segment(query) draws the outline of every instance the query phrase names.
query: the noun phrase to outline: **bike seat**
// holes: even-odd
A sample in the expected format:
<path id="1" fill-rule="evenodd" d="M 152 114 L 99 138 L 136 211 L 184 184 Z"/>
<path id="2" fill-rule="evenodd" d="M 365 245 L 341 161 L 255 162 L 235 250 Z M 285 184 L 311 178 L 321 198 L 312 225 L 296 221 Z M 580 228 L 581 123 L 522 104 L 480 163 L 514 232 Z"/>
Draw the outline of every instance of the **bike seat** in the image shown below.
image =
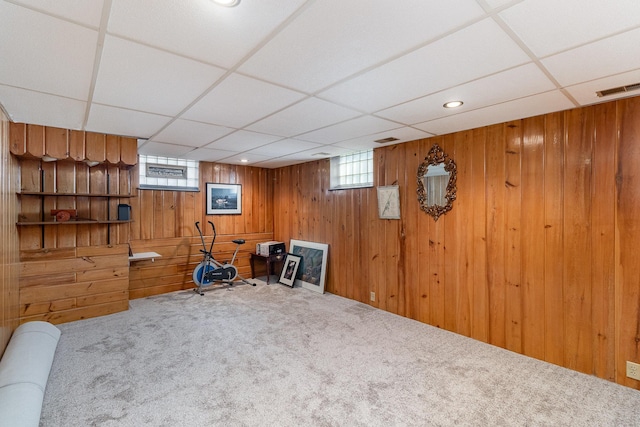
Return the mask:
<path id="1" fill-rule="evenodd" d="M 232 242 L 237 244 L 240 245 L 245 244 L 245 240 L 243 239 L 234 239 L 236 240 L 232 240 Z"/>

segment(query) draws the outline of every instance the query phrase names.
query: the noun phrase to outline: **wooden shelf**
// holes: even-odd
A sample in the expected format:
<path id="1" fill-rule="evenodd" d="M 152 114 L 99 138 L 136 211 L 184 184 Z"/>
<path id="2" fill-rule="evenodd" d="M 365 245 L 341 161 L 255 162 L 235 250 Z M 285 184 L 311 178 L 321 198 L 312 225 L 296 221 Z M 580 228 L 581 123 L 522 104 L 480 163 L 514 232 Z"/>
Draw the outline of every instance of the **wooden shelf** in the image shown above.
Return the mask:
<path id="1" fill-rule="evenodd" d="M 27 221 L 17 222 L 16 225 L 21 226 L 51 225 L 72 225 L 111 224 L 120 224 L 133 222 L 130 220 L 125 221 L 121 220 L 70 220 L 68 221 L 61 222 L 57 221 Z"/>
<path id="2" fill-rule="evenodd" d="M 18 195 L 41 196 L 48 196 L 71 197 L 97 197 L 120 198 L 127 198 L 136 197 L 135 195 L 129 194 L 118 194 L 96 193 L 69 193 L 49 192 L 27 191 L 17 192 Z"/>
<path id="3" fill-rule="evenodd" d="M 154 263 L 155 259 L 161 257 L 161 255 L 155 252 L 143 252 L 141 253 L 134 253 L 130 256 L 129 257 L 129 262 L 132 262 L 146 260 L 150 260 Z"/>

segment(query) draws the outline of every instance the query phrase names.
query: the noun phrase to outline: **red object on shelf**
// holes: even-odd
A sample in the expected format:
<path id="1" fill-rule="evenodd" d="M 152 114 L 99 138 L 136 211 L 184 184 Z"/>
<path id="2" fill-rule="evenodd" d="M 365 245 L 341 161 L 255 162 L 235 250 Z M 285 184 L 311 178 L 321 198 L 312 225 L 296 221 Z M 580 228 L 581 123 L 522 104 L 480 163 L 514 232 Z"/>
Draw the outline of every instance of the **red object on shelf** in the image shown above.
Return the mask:
<path id="1" fill-rule="evenodd" d="M 64 222 L 70 220 L 73 216 L 73 218 L 77 217 L 77 210 L 73 209 L 52 209 L 51 211 L 51 215 L 54 216 L 56 221 L 60 222 Z"/>

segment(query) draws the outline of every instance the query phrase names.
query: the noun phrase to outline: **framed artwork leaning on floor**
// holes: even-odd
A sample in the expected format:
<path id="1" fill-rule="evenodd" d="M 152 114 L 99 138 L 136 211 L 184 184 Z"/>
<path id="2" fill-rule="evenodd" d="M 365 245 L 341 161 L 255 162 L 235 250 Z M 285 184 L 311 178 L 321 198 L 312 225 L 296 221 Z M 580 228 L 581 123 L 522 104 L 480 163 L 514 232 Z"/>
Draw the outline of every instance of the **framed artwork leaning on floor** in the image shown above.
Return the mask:
<path id="1" fill-rule="evenodd" d="M 326 244 L 291 239 L 290 244 L 290 253 L 301 257 L 301 259 L 295 283 L 304 288 L 320 293 L 324 293 L 326 269 L 328 252 L 328 245 Z"/>

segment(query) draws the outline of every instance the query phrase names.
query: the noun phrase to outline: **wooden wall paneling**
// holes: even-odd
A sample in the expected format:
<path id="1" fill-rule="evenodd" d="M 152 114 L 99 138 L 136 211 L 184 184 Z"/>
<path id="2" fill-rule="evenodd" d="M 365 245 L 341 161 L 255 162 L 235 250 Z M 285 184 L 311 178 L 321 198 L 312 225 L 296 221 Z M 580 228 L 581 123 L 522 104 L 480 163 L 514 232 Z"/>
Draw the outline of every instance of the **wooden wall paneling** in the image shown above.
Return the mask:
<path id="1" fill-rule="evenodd" d="M 44 126 L 36 125 L 32 125 L 30 123 L 27 127 L 27 151 L 26 153 L 35 157 L 40 158 L 45 155 L 45 130 Z"/>
<path id="2" fill-rule="evenodd" d="M 99 162 L 101 163 L 106 161 L 106 135 L 92 132 L 86 132 L 85 137 L 85 159 L 94 162 Z"/>
<path id="3" fill-rule="evenodd" d="M 359 279 L 362 286 L 362 291 L 364 302 L 375 307 L 379 306 L 378 287 L 377 279 L 378 275 L 377 268 L 379 260 L 378 245 L 375 243 L 378 239 L 376 233 L 378 232 L 379 226 L 377 203 L 377 194 L 375 188 L 371 191 L 367 193 L 367 203 L 365 207 L 367 215 L 361 219 L 360 238 L 359 243 L 361 247 L 361 266 Z M 378 163 L 381 150 L 374 150 L 374 187 L 379 185 L 377 174 Z M 329 184 L 328 181 L 329 168 L 325 174 L 327 188 Z M 371 298 L 372 292 L 375 293 L 375 298 Z"/>
<path id="4" fill-rule="evenodd" d="M 76 163 L 75 189 L 77 193 L 90 193 L 90 169 L 85 163 Z M 76 246 L 81 247 L 85 247 L 91 244 L 91 225 L 76 225 Z M 79 218 L 80 217 L 90 217 L 91 213 L 90 197 L 75 197 L 75 201 Z"/>
<path id="5" fill-rule="evenodd" d="M 153 207 L 151 217 L 152 222 L 153 226 L 152 233 L 152 238 L 159 238 L 170 237 L 165 235 L 164 222 L 164 191 L 160 190 L 153 190 Z M 207 224 L 204 224 L 207 226 L 203 228 L 203 232 L 209 234 L 211 233 L 209 229 Z"/>
<path id="6" fill-rule="evenodd" d="M 242 216 L 228 215 L 210 215 L 207 220 L 210 220 L 214 222 L 218 234 L 235 234 L 236 217 L 240 217 Z M 213 170 L 217 170 L 218 180 L 213 182 L 229 184 L 238 184 L 235 179 L 235 173 L 233 173 L 233 165 L 221 164 L 217 164 Z M 246 197 L 245 192 L 242 192 L 243 199 Z M 231 179 L 233 175 L 234 179 Z"/>
<path id="7" fill-rule="evenodd" d="M 3 220 L 0 226 L 0 238 L 2 242 L 2 249 L 0 256 L 2 264 L 1 270 L 0 299 L 0 356 L 2 355 L 13 332 L 19 323 L 19 313 L 18 262 L 19 244 L 17 228 L 15 222 L 19 214 L 19 200 L 16 196 L 19 180 L 19 168 L 18 161 L 9 153 L 24 154 L 18 152 L 24 150 L 25 132 L 25 126 L 13 126 L 0 108 L 0 198 L 2 202 Z M 14 135 L 13 132 L 19 132 L 19 135 Z"/>
<path id="8" fill-rule="evenodd" d="M 257 168 L 245 168 L 245 172 L 243 181 L 247 187 L 251 189 L 249 196 L 247 213 L 248 215 L 244 223 L 249 223 L 248 230 L 258 230 L 260 227 L 260 221 L 262 216 L 262 212 L 260 208 L 261 204 L 262 192 L 260 178 Z"/>
<path id="9" fill-rule="evenodd" d="M 137 151 L 137 140 L 134 138 L 120 137 L 119 143 L 120 153 L 120 157 L 119 161 L 121 165 L 128 166 L 132 166 L 138 164 Z"/>
<path id="10" fill-rule="evenodd" d="M 185 220 L 186 200 L 187 194 L 190 192 L 179 191 L 174 194 L 174 204 L 175 202 L 174 210 L 175 214 L 174 227 L 175 229 L 174 233 L 175 237 L 182 237 L 184 234 L 185 225 L 188 223 Z"/>
<path id="11" fill-rule="evenodd" d="M 388 269 L 387 265 L 386 240 L 386 234 L 387 220 L 377 219 L 377 227 L 372 236 L 375 239 L 372 244 L 376 246 L 375 285 L 376 298 L 378 303 L 377 307 L 384 310 L 390 311 L 387 307 L 388 298 L 387 279 L 386 275 Z M 389 153 L 390 147 L 385 147 L 384 150 L 380 150 L 380 155 L 376 164 L 376 173 L 377 177 L 374 177 L 374 182 L 381 186 L 388 184 L 386 172 L 390 162 L 389 157 Z"/>
<path id="12" fill-rule="evenodd" d="M 427 233 L 429 245 L 429 250 L 427 258 L 429 262 L 429 270 L 428 274 L 429 280 L 429 323 L 440 328 L 445 328 L 445 262 L 446 250 L 444 217 L 434 221 L 432 217 L 421 211 L 422 222 L 428 223 Z M 421 161 L 422 162 L 433 145 L 433 143 L 445 148 L 444 137 L 437 137 L 426 140 Z"/>
<path id="13" fill-rule="evenodd" d="M 346 272 L 344 266 L 346 261 L 343 257 L 347 246 L 345 231 L 346 226 L 345 221 L 347 198 L 346 190 L 333 190 L 329 195 L 332 220 L 329 230 L 322 238 L 322 243 L 329 243 L 329 248 L 327 270 L 332 272 L 327 276 L 332 280 L 328 281 L 327 291 L 338 294 L 344 295 L 346 291 Z M 302 210 L 301 190 L 299 194 L 298 213 Z M 303 234 L 302 240 L 313 240 L 314 236 L 307 237 Z"/>
<path id="14" fill-rule="evenodd" d="M 105 146 L 105 157 L 106 161 L 112 164 L 117 165 L 120 161 L 120 142 L 121 138 L 117 136 L 113 135 L 106 135 Z"/>
<path id="15" fill-rule="evenodd" d="M 89 188 L 91 193 L 96 194 L 103 194 L 107 193 L 107 167 L 104 163 L 96 166 L 89 168 Z M 108 220 L 108 209 L 109 199 L 100 197 L 93 197 L 89 199 L 89 218 L 96 220 Z M 97 225 L 90 225 L 90 236 L 89 240 L 91 246 L 104 245 L 108 243 L 107 227 L 97 223 Z"/>
<path id="16" fill-rule="evenodd" d="M 545 192 L 544 181 L 544 151 L 545 119 L 543 115 L 522 121 L 521 204 L 521 244 L 522 250 L 521 267 L 522 323 L 522 350 L 523 354 L 543 360 L 545 355 L 545 323 L 544 252 L 544 223 L 545 215 L 544 196 Z"/>
<path id="17" fill-rule="evenodd" d="M 46 192 L 56 192 L 57 173 L 56 162 L 41 162 L 42 174 L 42 189 Z M 57 247 L 58 243 L 57 241 L 58 231 L 55 227 L 44 227 L 41 228 L 43 240 L 42 247 L 53 248 Z M 57 197 L 46 196 L 41 198 L 42 204 L 41 212 L 42 218 L 41 220 L 47 221 L 52 219 L 50 214 L 52 209 L 57 209 Z"/>
<path id="18" fill-rule="evenodd" d="M 459 233 L 459 225 L 455 214 L 451 211 L 437 219 L 441 222 L 444 229 L 444 241 L 443 270 L 441 276 L 444 286 L 444 328 L 451 331 L 457 331 L 457 310 L 460 281 L 459 282 L 461 265 L 457 263 L 456 257 L 460 255 L 459 250 L 460 243 L 458 239 Z M 455 159 L 456 157 L 456 143 L 455 139 L 458 135 L 451 134 L 443 136 L 441 146 L 448 155 Z M 458 198 L 455 203 L 460 202 Z M 460 212 L 460 208 L 455 211 Z M 456 207 L 459 208 L 460 204 Z"/>
<path id="19" fill-rule="evenodd" d="M 76 185 L 75 176 L 76 178 L 76 166 L 75 162 L 56 162 L 56 188 L 58 193 L 74 193 Z M 50 227 L 56 234 L 57 247 L 75 247 L 76 243 L 77 229 L 75 225 L 60 225 L 62 226 Z M 77 209 L 75 197 L 70 196 L 66 197 L 57 197 L 55 201 L 58 209 Z"/>
<path id="20" fill-rule="evenodd" d="M 562 366 L 564 361 L 564 297 L 563 293 L 564 261 L 563 219 L 564 201 L 564 113 L 555 113 L 545 116 L 544 169 L 544 284 L 545 306 L 545 355 L 544 360 Z"/>
<path id="21" fill-rule="evenodd" d="M 40 167 L 40 160 L 27 158 L 20 158 L 19 163 L 20 165 L 19 170 L 21 191 L 33 191 L 37 192 L 42 191 L 42 175 Z M 34 196 L 20 196 L 20 204 L 19 219 L 22 221 L 40 221 L 42 218 L 41 214 L 42 210 L 42 201 L 40 197 Z M 20 227 L 20 249 L 34 249 L 40 247 L 42 236 L 41 231 L 36 227 Z"/>
<path id="22" fill-rule="evenodd" d="M 616 382 L 635 388 L 640 388 L 640 382 L 626 377 L 626 361 L 640 363 L 640 264 L 637 260 L 637 247 L 640 240 L 640 196 L 638 191 L 640 183 L 640 97 L 618 101 L 617 125 L 618 139 L 616 174 L 616 224 L 617 228 L 616 269 L 616 318 L 615 322 L 616 336 Z"/>
<path id="23" fill-rule="evenodd" d="M 591 195 L 592 205 L 592 265 L 593 339 L 593 372 L 596 376 L 615 382 L 615 321 L 614 317 L 615 255 L 615 157 L 617 130 L 616 123 L 616 103 L 606 103 L 594 106 L 595 124 L 595 138 L 593 142 Z"/>
<path id="24" fill-rule="evenodd" d="M 229 168 L 229 181 L 233 183 L 241 185 L 243 190 L 242 195 L 243 200 L 242 205 L 242 214 L 230 216 L 232 223 L 232 227 L 227 232 L 227 234 L 239 235 L 245 233 L 247 222 L 250 226 L 253 220 L 252 203 L 252 191 L 247 172 L 248 168 L 246 167 L 241 168 L 237 166 L 233 166 Z"/>
<path id="25" fill-rule="evenodd" d="M 418 274 L 421 261 L 419 247 L 423 236 L 417 233 L 419 219 L 421 212 L 415 195 L 417 191 L 417 170 L 420 163 L 419 148 L 419 142 L 415 141 L 407 144 L 404 148 L 404 158 L 400 160 L 404 167 L 399 171 L 402 175 L 399 181 L 401 235 L 404 242 L 403 270 L 404 276 L 401 280 L 405 283 L 406 287 L 403 300 L 405 311 L 405 316 L 414 319 L 419 319 L 421 296 L 421 279 Z"/>
<path id="26" fill-rule="evenodd" d="M 45 155 L 46 155 L 59 160 L 63 160 L 69 158 L 69 131 L 66 129 L 51 127 L 45 127 Z"/>
<path id="27" fill-rule="evenodd" d="M 473 223 L 472 216 L 475 209 L 471 191 L 472 165 L 472 155 L 470 144 L 474 131 L 467 131 L 454 134 L 454 151 L 451 156 L 456 162 L 458 174 L 457 185 L 457 208 L 447 213 L 450 217 L 453 228 L 446 239 L 455 241 L 455 251 L 458 264 L 452 269 L 455 279 L 456 295 L 454 311 L 455 321 L 455 332 L 465 336 L 471 336 L 471 309 L 473 302 L 473 269 L 474 265 L 473 250 L 473 239 L 468 237 L 473 236 Z"/>
<path id="28" fill-rule="evenodd" d="M 25 252 L 20 267 L 21 285 L 20 291 L 21 321 L 41 320 L 59 323 L 107 314 L 128 309 L 128 272 L 114 276 L 114 271 L 123 268 L 128 269 L 128 249 L 126 245 L 70 249 Z M 48 278 L 57 274 L 67 277 L 68 282 L 56 281 L 50 282 Z"/>
<path id="29" fill-rule="evenodd" d="M 490 330 L 489 343 L 505 348 L 506 342 L 506 323 L 505 319 L 506 299 L 505 252 L 506 220 L 505 202 L 506 198 L 506 178 L 505 159 L 506 155 L 505 134 L 506 125 L 495 125 L 489 127 L 487 132 L 486 163 L 486 173 L 487 179 L 486 183 L 487 233 L 487 252 L 489 303 Z"/>
<path id="30" fill-rule="evenodd" d="M 276 174 L 275 170 L 271 169 L 261 170 L 261 171 L 265 179 L 264 183 L 265 191 L 263 196 L 261 210 L 263 214 L 264 221 L 264 225 L 261 224 L 260 232 L 273 231 L 275 226 L 275 222 L 274 213 L 275 209 L 279 209 L 274 204 L 275 196 Z M 322 197 L 323 191 L 319 197 Z M 267 211 L 272 208 L 271 212 Z"/>
<path id="31" fill-rule="evenodd" d="M 591 310 L 592 306 L 591 291 L 592 270 L 591 239 L 591 168 L 593 137 L 593 108 L 566 111 L 566 128 L 565 151 L 566 156 L 564 182 L 565 191 L 564 196 L 564 253 L 570 255 L 564 258 L 564 282 L 563 280 L 565 337 L 565 357 L 564 366 L 585 373 L 592 373 L 592 325 Z"/>
<path id="32" fill-rule="evenodd" d="M 343 267 L 345 271 L 345 295 L 351 299 L 355 299 L 355 288 L 357 280 L 355 272 L 357 261 L 361 255 L 359 251 L 359 246 L 357 243 L 357 231 L 356 224 L 359 213 L 360 197 L 362 190 L 352 190 L 346 194 L 348 198 L 348 203 L 345 221 L 346 225 L 346 245 L 343 249 Z M 314 233 L 319 236 L 322 231 L 314 228 Z M 312 213 L 311 217 L 315 216 Z"/>
<path id="33" fill-rule="evenodd" d="M 291 238 L 296 239 L 308 240 L 310 239 L 303 234 L 300 220 L 299 211 L 300 195 L 301 191 L 300 187 L 305 178 L 301 174 L 300 165 L 293 167 L 293 171 L 290 177 L 291 180 L 289 185 L 294 192 L 292 197 L 288 200 L 290 204 L 288 220 L 290 224 Z"/>
<path id="34" fill-rule="evenodd" d="M 472 167 L 470 189 L 473 200 L 473 212 L 468 213 L 472 216 L 473 228 L 473 270 L 471 275 L 473 300 L 471 307 L 471 337 L 485 342 L 489 342 L 489 296 L 487 278 L 486 221 L 486 190 L 485 185 L 486 179 L 485 166 L 486 128 L 475 129 L 470 146 L 472 161 Z"/>
<path id="35" fill-rule="evenodd" d="M 85 160 L 85 132 L 81 131 L 71 130 L 69 134 L 69 157 L 77 162 Z"/>
<path id="36" fill-rule="evenodd" d="M 505 238 L 505 277 L 506 285 L 505 294 L 506 348 L 516 352 L 522 352 L 522 248 L 521 244 L 522 200 L 522 180 L 521 173 L 522 151 L 522 121 L 515 121 L 507 124 L 505 134 L 506 151 L 505 160 L 505 185 L 506 189 L 505 198 L 506 223 Z"/>
<path id="37" fill-rule="evenodd" d="M 434 243 L 432 239 L 433 238 L 429 231 L 429 218 L 419 207 L 417 200 L 417 171 L 418 167 L 428 152 L 430 145 L 428 147 L 429 140 L 425 139 L 417 140 L 416 155 L 416 159 L 411 170 L 408 175 L 408 180 L 413 184 L 407 184 L 406 198 L 415 201 L 416 210 L 413 212 L 417 222 L 416 230 L 409 230 L 409 234 L 415 232 L 417 251 L 418 268 L 415 272 L 419 295 L 417 320 L 426 323 L 430 323 L 430 307 L 431 297 L 430 292 L 431 272 L 430 267 L 432 260 L 430 257 L 431 253 L 431 247 Z M 413 213 L 409 211 L 404 214 L 409 215 Z"/>
<path id="38" fill-rule="evenodd" d="M 8 135 L 9 147 L 10 153 L 15 155 L 20 156 L 24 155 L 27 151 L 27 125 L 23 123 L 19 123 L 9 122 L 9 137 Z"/>
<path id="39" fill-rule="evenodd" d="M 380 220 L 376 207 L 376 214 L 374 220 L 373 218 L 371 233 L 369 237 L 371 247 L 373 251 L 371 270 L 372 276 L 372 284 L 370 292 L 375 292 L 375 307 L 385 310 L 387 305 L 387 291 L 385 283 L 387 279 L 384 277 L 385 269 L 385 246 L 385 224 L 386 220 Z M 375 186 L 382 186 L 387 185 L 387 179 L 385 173 L 387 162 L 387 155 L 388 147 L 383 147 L 374 150 L 374 172 L 373 181 Z M 376 195 L 376 206 L 377 204 L 377 193 Z"/>

